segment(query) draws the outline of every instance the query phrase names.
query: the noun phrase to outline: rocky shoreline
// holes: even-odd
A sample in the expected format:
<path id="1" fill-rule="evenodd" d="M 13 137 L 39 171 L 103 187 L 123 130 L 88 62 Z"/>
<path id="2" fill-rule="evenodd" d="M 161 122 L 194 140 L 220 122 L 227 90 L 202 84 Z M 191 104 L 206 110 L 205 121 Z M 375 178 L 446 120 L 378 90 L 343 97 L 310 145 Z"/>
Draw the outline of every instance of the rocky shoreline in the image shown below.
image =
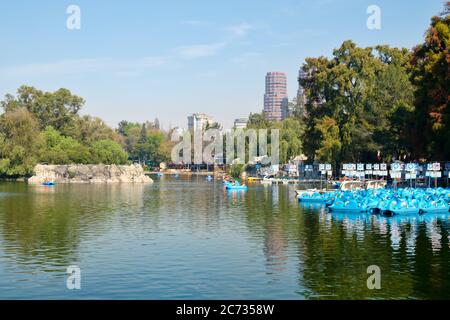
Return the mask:
<path id="1" fill-rule="evenodd" d="M 53 181 L 56 183 L 152 183 L 153 181 L 150 177 L 146 176 L 141 165 L 136 164 L 132 165 L 47 165 L 42 165 L 40 164 L 35 166 L 33 171 L 34 175 L 28 179 L 28 183 L 33 184 L 40 184 L 46 181 Z"/>

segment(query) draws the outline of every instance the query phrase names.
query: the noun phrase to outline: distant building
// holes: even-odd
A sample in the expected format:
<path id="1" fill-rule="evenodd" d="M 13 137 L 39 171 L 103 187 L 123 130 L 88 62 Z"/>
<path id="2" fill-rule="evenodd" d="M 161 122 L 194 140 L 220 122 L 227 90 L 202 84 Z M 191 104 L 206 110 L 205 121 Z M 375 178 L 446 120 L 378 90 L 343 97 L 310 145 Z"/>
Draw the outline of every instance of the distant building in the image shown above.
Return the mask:
<path id="1" fill-rule="evenodd" d="M 208 124 L 213 124 L 214 122 L 212 118 L 212 117 L 202 113 L 196 113 L 188 117 L 188 129 L 192 131 L 201 130 L 205 130 Z"/>
<path id="2" fill-rule="evenodd" d="M 237 129 L 245 129 L 247 126 L 248 119 L 246 118 L 237 118 L 239 119 L 235 119 L 234 124 L 234 128 Z"/>
<path id="3" fill-rule="evenodd" d="M 280 72 L 268 72 L 266 76 L 265 84 L 264 105 L 264 113 L 267 119 L 273 121 L 280 121 L 287 117 L 288 109 L 287 82 L 286 73 Z"/>

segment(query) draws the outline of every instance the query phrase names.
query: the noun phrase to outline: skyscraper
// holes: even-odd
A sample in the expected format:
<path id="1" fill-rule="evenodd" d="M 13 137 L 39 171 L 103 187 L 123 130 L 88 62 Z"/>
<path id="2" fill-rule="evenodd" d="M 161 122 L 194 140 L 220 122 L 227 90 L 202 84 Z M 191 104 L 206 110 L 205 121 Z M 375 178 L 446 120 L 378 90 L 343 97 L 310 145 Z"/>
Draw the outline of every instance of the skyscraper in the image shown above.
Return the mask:
<path id="1" fill-rule="evenodd" d="M 288 103 L 286 74 L 282 72 L 268 72 L 266 76 L 265 88 L 264 103 L 264 113 L 267 119 L 273 121 L 279 121 L 284 119 L 287 115 Z"/>

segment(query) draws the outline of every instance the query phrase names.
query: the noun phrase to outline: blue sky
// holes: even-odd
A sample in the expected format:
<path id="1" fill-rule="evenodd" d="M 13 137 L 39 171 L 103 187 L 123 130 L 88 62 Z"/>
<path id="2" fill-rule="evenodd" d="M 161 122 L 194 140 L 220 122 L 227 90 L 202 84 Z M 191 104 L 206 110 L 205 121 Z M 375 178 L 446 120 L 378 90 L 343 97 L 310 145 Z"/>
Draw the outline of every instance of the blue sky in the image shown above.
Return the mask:
<path id="1" fill-rule="evenodd" d="M 443 9 L 443 0 L 278 0 L 241 0 L 213 1 L 209 0 L 123 1 L 90 0 L 54 1 L 33 1 L 17 0 L 2 3 L 0 13 L 0 95 L 14 93 L 21 84 L 32 85 L 47 91 L 65 87 L 86 99 L 86 104 L 82 112 L 100 117 L 113 127 L 121 120 L 142 121 L 159 118 L 164 128 L 187 125 L 187 116 L 194 112 L 203 112 L 211 115 L 226 127 L 231 126 L 234 119 L 262 110 L 265 72 L 270 71 L 282 71 L 287 73 L 289 98 L 294 97 L 298 86 L 296 79 L 300 65 L 309 56 L 328 55 L 345 40 L 351 39 L 361 46 L 381 44 L 410 48 L 422 41 L 431 17 Z M 73 3 L 81 8 L 81 30 L 66 29 L 66 9 Z M 367 7 L 374 4 L 381 8 L 381 30 L 370 30 L 366 27 Z"/>

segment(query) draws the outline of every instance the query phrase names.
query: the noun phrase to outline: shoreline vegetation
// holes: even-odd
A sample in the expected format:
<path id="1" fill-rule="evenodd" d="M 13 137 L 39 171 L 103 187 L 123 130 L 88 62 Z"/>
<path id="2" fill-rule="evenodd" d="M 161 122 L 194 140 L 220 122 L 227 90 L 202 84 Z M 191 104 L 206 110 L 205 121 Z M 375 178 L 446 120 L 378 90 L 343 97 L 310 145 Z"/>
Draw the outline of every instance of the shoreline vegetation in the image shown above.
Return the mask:
<path id="1" fill-rule="evenodd" d="M 290 102 L 290 117 L 280 122 L 269 122 L 263 113 L 250 114 L 247 128 L 255 129 L 280 129 L 280 162 L 285 163 L 300 154 L 305 154 L 310 162 L 318 161 L 332 163 L 335 171 L 342 162 L 365 163 L 401 161 L 450 161 L 450 1 L 445 3 L 443 12 L 431 18 L 430 26 L 424 35 L 424 41 L 411 49 L 395 48 L 385 45 L 370 47 L 359 47 L 350 40 L 346 41 L 328 57 L 308 57 L 301 68 L 304 75 L 298 80 L 305 93 L 304 98 Z M 15 95 L 7 94 L 0 103 L 0 179 L 21 179 L 30 177 L 36 165 L 42 163 L 53 165 L 86 164 L 122 165 L 136 163 L 155 168 L 161 163 L 169 161 L 171 149 L 174 144 L 170 139 L 173 129 L 162 130 L 158 119 L 141 123 L 121 121 L 116 129 L 110 128 L 99 118 L 79 114 L 84 104 L 84 99 L 63 88 L 53 92 L 45 92 L 29 86 L 21 86 Z"/>

